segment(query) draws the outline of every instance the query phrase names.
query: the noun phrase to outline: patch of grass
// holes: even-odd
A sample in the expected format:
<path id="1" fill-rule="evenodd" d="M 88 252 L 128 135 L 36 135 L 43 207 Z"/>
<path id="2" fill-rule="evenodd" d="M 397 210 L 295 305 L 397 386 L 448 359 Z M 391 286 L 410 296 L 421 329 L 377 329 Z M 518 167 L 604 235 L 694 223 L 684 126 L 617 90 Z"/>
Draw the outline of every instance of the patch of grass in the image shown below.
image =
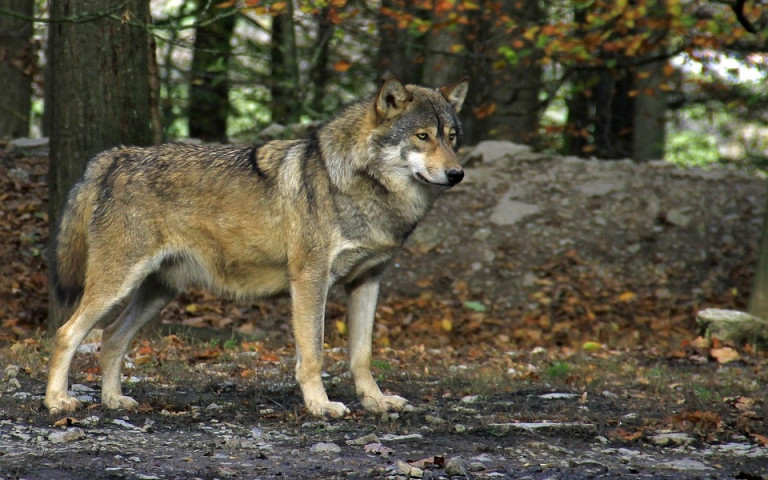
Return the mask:
<path id="1" fill-rule="evenodd" d="M 570 374 L 572 369 L 570 364 L 566 362 L 562 361 L 555 361 L 547 368 L 546 373 L 546 377 L 551 380 L 564 379 Z"/>

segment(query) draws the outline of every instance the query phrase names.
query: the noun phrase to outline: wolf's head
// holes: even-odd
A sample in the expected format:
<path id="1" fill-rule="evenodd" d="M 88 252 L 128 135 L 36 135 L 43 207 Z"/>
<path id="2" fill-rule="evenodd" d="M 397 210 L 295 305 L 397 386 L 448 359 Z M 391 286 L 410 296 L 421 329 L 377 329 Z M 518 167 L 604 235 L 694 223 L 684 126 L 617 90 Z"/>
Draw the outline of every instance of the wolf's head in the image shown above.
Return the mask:
<path id="1" fill-rule="evenodd" d="M 376 94 L 374 106 L 378 124 L 375 130 L 376 142 L 382 150 L 384 160 L 393 168 L 399 168 L 413 179 L 425 185 L 446 188 L 456 185 L 464 178 L 464 172 L 458 161 L 456 154 L 461 142 L 462 130 L 458 115 L 468 90 L 468 77 L 456 83 L 436 89 L 412 85 L 404 85 L 397 79 L 388 79 Z"/>

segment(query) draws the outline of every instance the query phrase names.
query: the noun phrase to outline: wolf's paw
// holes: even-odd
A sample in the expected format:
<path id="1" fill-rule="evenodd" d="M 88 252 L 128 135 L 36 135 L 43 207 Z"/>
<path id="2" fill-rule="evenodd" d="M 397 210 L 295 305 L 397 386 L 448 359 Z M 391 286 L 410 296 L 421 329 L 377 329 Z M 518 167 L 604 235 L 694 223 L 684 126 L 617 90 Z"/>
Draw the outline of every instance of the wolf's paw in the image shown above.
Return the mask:
<path id="1" fill-rule="evenodd" d="M 338 402 L 324 402 L 322 403 L 316 402 L 308 406 L 308 409 L 311 414 L 317 416 L 335 418 L 342 418 L 351 411 L 342 403 Z"/>
<path id="2" fill-rule="evenodd" d="M 122 395 L 116 395 L 114 396 L 102 396 L 102 405 L 110 409 L 116 409 L 135 410 L 139 405 L 137 401 L 132 398 L 128 396 Z"/>
<path id="3" fill-rule="evenodd" d="M 369 411 L 377 413 L 381 413 L 389 411 L 402 411 L 404 407 L 409 403 L 405 398 L 395 395 L 383 395 L 378 397 L 367 396 L 362 398 L 361 401 L 364 408 Z"/>
<path id="4" fill-rule="evenodd" d="M 46 398 L 44 402 L 50 413 L 54 415 L 72 412 L 83 406 L 81 402 L 75 398 L 67 395 L 53 398 Z"/>

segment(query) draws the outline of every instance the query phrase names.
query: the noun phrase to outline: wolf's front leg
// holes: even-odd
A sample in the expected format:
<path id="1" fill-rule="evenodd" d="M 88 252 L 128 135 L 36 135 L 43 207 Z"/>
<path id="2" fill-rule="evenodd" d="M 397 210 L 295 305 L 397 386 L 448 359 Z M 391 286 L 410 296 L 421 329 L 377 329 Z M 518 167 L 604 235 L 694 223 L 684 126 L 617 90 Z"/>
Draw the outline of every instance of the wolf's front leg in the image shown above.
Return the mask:
<path id="1" fill-rule="evenodd" d="M 323 350 L 324 336 L 324 314 L 328 287 L 327 274 L 319 273 L 311 274 L 307 272 L 302 272 L 292 279 L 291 286 L 293 328 L 297 351 L 296 377 L 301 389 L 306 406 L 311 414 L 319 416 L 326 416 L 337 418 L 342 417 L 350 411 L 343 403 L 329 401 L 327 394 L 322 383 Z"/>
<path id="2" fill-rule="evenodd" d="M 380 282 L 380 275 L 374 275 L 359 282 L 346 286 L 349 298 L 348 308 L 350 368 L 353 376 L 357 393 L 365 409 L 374 412 L 398 411 L 403 409 L 407 403 L 406 399 L 396 395 L 384 395 L 373 378 L 370 368 L 372 352 L 372 340 L 375 312 Z"/>

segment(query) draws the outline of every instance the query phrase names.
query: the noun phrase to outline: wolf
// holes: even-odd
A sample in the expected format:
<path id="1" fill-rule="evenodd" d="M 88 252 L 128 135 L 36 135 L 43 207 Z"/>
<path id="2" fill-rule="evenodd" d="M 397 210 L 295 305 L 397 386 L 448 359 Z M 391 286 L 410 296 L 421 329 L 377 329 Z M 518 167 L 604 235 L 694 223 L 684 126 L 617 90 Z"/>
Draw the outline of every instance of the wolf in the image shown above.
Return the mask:
<path id="1" fill-rule="evenodd" d="M 468 91 L 468 78 L 437 89 L 405 84 L 392 77 L 369 99 L 349 106 L 339 115 L 300 140 L 275 140 L 260 146 L 210 146 L 170 144 L 144 148 L 119 146 L 91 158 L 83 176 L 69 193 L 51 253 L 53 298 L 75 312 L 56 332 L 44 403 L 51 413 L 70 412 L 80 407 L 80 402 L 68 394 L 68 376 L 74 353 L 87 334 L 112 308 L 127 303 L 120 316 L 103 331 L 100 359 L 102 373 L 101 404 L 110 409 L 135 409 L 137 401 L 121 392 L 121 367 L 134 335 L 180 292 L 192 285 L 204 287 L 213 293 L 244 300 L 290 294 L 296 352 L 295 375 L 309 414 L 338 418 L 350 412 L 344 403 L 329 400 L 322 381 L 325 305 L 330 286 L 343 284 L 348 296 L 349 364 L 357 395 L 364 409 L 374 412 L 402 410 L 408 401 L 397 395 L 383 395 L 370 370 L 374 318 L 381 277 L 387 265 L 441 193 L 462 181 L 464 173 L 456 155 L 463 135 L 458 115 Z"/>

